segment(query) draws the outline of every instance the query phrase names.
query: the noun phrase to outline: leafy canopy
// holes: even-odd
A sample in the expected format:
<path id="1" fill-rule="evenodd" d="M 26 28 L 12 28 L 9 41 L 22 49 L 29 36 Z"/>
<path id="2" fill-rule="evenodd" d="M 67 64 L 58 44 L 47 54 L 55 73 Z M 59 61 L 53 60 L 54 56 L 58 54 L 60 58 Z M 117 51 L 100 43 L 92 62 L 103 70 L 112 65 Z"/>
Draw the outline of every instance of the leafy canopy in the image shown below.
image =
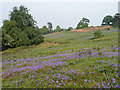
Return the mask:
<path id="1" fill-rule="evenodd" d="M 113 18 L 113 27 L 117 27 L 120 28 L 120 13 L 116 13 Z"/>
<path id="2" fill-rule="evenodd" d="M 62 31 L 62 30 L 59 25 L 55 27 L 57 28 L 53 31 L 56 32 Z"/>
<path id="3" fill-rule="evenodd" d="M 103 18 L 101 26 L 102 25 L 109 25 L 115 27 L 119 27 L 120 29 L 120 23 L 119 25 L 120 21 L 120 13 L 116 13 L 114 16 L 108 15 Z"/>
<path id="4" fill-rule="evenodd" d="M 49 32 L 48 28 L 46 26 L 42 26 L 44 27 L 40 28 L 40 30 L 42 33 L 43 34 L 48 34 Z"/>
<path id="5" fill-rule="evenodd" d="M 83 17 L 82 19 L 78 24 L 76 28 L 77 29 L 88 27 L 88 26 L 90 22 L 90 20 L 86 18 Z"/>
<path id="6" fill-rule="evenodd" d="M 52 24 L 53 23 L 49 22 L 46 24 L 48 25 L 48 29 L 51 34 L 52 31 Z"/>
<path id="7" fill-rule="evenodd" d="M 13 11 L 10 12 L 9 17 L 10 17 L 9 20 L 5 20 L 3 21 L 2 32 L 2 50 L 4 50 L 10 48 L 14 48 L 20 46 L 26 45 L 39 44 L 44 40 L 42 35 L 36 24 L 36 22 L 33 18 L 31 14 L 29 14 L 28 9 L 21 5 L 19 8 L 15 7 L 14 6 Z"/>
<path id="8" fill-rule="evenodd" d="M 72 27 L 68 27 L 67 31 L 70 31 L 74 29 Z"/>
<path id="9" fill-rule="evenodd" d="M 113 23 L 113 17 L 111 15 L 107 15 L 106 18 L 105 16 L 102 22 L 102 25 L 112 25 Z"/>

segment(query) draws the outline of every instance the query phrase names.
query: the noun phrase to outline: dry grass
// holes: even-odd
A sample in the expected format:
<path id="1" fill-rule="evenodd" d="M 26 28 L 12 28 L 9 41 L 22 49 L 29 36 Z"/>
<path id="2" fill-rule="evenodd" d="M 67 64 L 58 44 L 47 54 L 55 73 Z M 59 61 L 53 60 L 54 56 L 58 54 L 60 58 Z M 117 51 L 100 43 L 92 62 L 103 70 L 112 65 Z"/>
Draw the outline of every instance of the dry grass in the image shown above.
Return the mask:
<path id="1" fill-rule="evenodd" d="M 99 27 L 89 27 L 82 29 L 75 29 L 70 31 L 79 32 L 88 32 L 98 30 L 104 30 L 112 27 L 110 26 L 103 26 Z"/>
<path id="2" fill-rule="evenodd" d="M 60 43 L 56 42 L 45 42 L 40 44 L 42 45 L 40 46 L 45 46 L 56 45 Z"/>

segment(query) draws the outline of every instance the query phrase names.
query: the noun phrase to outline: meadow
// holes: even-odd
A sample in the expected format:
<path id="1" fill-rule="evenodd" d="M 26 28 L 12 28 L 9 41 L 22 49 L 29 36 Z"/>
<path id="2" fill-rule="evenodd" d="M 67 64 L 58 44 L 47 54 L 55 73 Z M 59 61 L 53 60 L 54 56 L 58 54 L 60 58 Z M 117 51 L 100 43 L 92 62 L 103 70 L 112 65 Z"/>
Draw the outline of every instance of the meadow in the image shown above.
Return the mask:
<path id="1" fill-rule="evenodd" d="M 64 31 L 60 33 L 44 35 L 44 39 L 45 39 L 44 43 L 38 44 L 40 45 L 24 46 L 12 49 L 9 49 L 2 52 L 2 87 L 5 88 L 22 88 L 20 87 L 27 88 L 79 88 L 119 88 L 119 78 L 118 71 L 119 73 L 118 66 L 118 33 L 117 29 L 113 28 L 108 31 L 109 30 L 101 30 L 103 35 L 102 37 L 98 38 L 95 39 L 93 35 L 94 31 L 88 32 L 83 32 L 75 33 L 77 32 Z"/>

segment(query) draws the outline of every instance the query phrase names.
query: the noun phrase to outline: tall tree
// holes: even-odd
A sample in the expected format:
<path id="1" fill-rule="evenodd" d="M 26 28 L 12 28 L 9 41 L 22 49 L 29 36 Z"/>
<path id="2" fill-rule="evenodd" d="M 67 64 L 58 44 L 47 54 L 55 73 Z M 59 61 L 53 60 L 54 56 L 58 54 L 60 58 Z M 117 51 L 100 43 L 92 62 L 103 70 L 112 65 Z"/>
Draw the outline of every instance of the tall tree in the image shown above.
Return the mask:
<path id="1" fill-rule="evenodd" d="M 105 16 L 102 22 L 102 25 L 111 25 L 112 27 L 113 23 L 113 17 L 110 15 L 106 15 L 108 16 Z"/>
<path id="2" fill-rule="evenodd" d="M 44 41 L 42 40 L 44 40 L 42 35 L 39 29 L 36 24 L 36 22 L 31 15 L 30 13 L 29 15 L 29 10 L 23 6 L 21 5 L 19 8 L 15 7 L 13 9 L 10 13 L 9 16 L 10 16 L 9 20 L 5 20 L 3 21 L 2 32 L 3 33 L 2 38 L 2 44 L 3 48 L 2 49 L 4 50 L 8 48 L 12 48 L 24 45 L 38 44 L 42 42 Z"/>
<path id="3" fill-rule="evenodd" d="M 22 5 L 18 8 L 16 7 L 13 8 L 13 12 L 12 10 L 10 14 L 9 15 L 10 17 L 10 21 L 14 20 L 16 23 L 18 28 L 21 28 L 23 30 L 28 27 L 33 27 L 34 28 L 37 22 L 34 20 L 31 14 L 29 14 L 29 10 L 25 7 Z"/>
<path id="4" fill-rule="evenodd" d="M 50 34 L 52 31 L 52 24 L 53 23 L 49 22 L 47 23 Z"/>
<path id="5" fill-rule="evenodd" d="M 88 26 L 90 22 L 90 20 L 86 18 L 83 17 L 82 19 L 78 24 L 76 28 L 77 29 L 88 27 Z"/>
<path id="6" fill-rule="evenodd" d="M 116 13 L 114 16 L 113 21 L 113 27 L 119 27 L 120 29 L 120 13 Z"/>

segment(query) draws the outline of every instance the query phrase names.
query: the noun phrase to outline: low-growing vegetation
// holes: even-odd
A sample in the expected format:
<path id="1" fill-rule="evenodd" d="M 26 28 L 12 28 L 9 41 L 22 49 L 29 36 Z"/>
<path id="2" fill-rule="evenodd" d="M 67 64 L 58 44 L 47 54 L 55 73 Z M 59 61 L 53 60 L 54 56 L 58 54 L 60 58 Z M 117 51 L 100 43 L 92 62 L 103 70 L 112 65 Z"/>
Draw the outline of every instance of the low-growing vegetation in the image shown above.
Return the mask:
<path id="1" fill-rule="evenodd" d="M 61 28 L 62 27 L 58 25 L 53 31 L 53 26 L 52 22 L 47 22 L 48 28 L 45 24 L 41 29 L 36 25 L 37 23 L 33 18 L 31 14 L 29 14 L 28 9 L 21 5 L 19 8 L 15 7 L 13 9 L 8 16 L 10 16 L 9 20 L 4 20 L 2 28 L 0 28 L 0 36 L 3 38 L 0 38 L 0 42 L 2 42 L 2 53 L 1 51 L 2 61 L 2 71 L 0 75 L 2 75 L 2 88 L 120 88 L 119 83 L 119 79 L 120 79 L 119 75 L 118 62 L 118 50 L 120 49 L 118 46 L 118 31 L 115 27 L 119 27 L 118 23 L 120 18 L 119 17 L 119 13 L 115 14 L 114 18 L 110 16 L 108 16 L 103 19 L 102 26 L 93 27 L 93 26 L 89 27 L 90 20 L 84 17 L 78 23 L 76 28 L 69 27 L 65 29 Z"/>
<path id="2" fill-rule="evenodd" d="M 114 29 L 109 31 L 107 30 L 103 30 L 105 36 L 101 38 L 89 40 L 94 37 L 93 32 L 94 34 L 94 31 L 88 32 L 78 33 L 66 31 L 59 33 L 51 35 L 52 34 L 43 37 L 45 37 L 45 41 L 44 43 L 39 45 L 26 47 L 22 47 L 14 49 L 7 49 L 9 50 L 3 52 L 3 59 L 2 64 L 3 62 L 2 69 L 3 67 L 2 78 L 2 84 L 3 88 L 14 88 L 12 87 L 19 88 L 26 88 L 24 87 L 33 88 L 85 88 L 118 88 L 119 86 L 118 82 L 119 80 L 118 72 L 119 74 L 118 65 L 118 49 L 119 49 L 117 45 L 118 44 L 117 39 L 118 41 L 118 32 Z"/>
<path id="3" fill-rule="evenodd" d="M 98 30 L 94 32 L 94 38 L 98 38 L 102 36 L 102 34 L 101 30 Z"/>

